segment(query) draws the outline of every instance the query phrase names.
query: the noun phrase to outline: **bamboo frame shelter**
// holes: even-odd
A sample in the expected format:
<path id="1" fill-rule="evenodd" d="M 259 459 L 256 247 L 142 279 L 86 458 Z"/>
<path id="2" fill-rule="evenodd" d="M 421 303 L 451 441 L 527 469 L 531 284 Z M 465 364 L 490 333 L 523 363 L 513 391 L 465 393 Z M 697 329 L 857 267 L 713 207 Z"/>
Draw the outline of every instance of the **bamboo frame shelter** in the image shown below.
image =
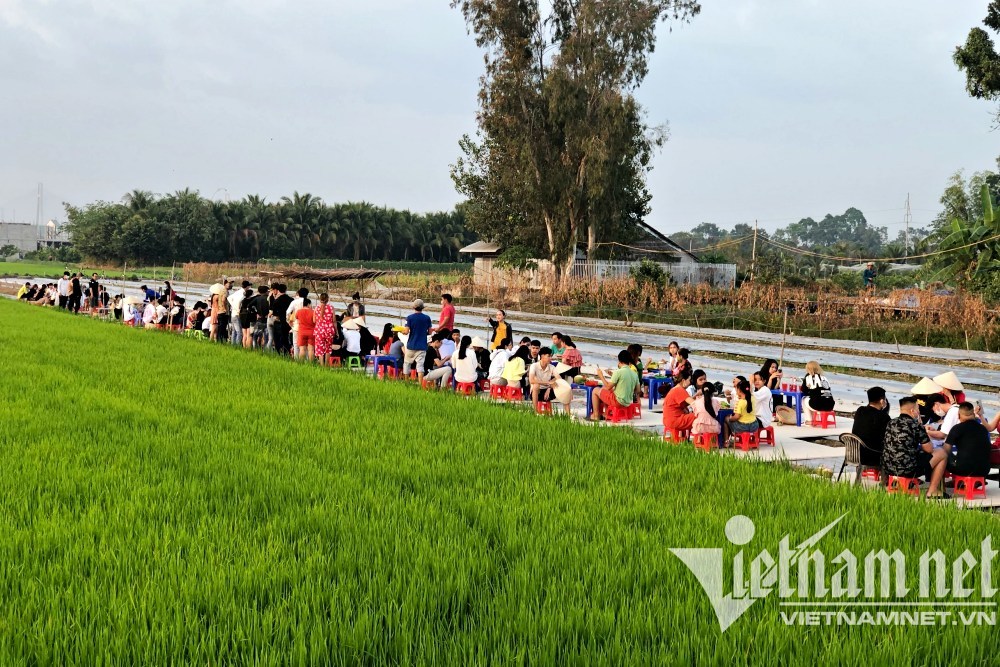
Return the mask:
<path id="1" fill-rule="evenodd" d="M 353 281 L 361 285 L 360 293 L 364 294 L 366 283 L 392 272 L 385 270 L 354 268 L 321 269 L 301 268 L 283 268 L 285 269 L 262 271 L 258 272 L 261 278 L 271 281 L 278 279 L 291 280 L 298 280 L 310 283 L 313 292 L 319 291 L 316 284 L 326 282 L 326 292 L 330 291 L 329 286 L 331 282 Z"/>

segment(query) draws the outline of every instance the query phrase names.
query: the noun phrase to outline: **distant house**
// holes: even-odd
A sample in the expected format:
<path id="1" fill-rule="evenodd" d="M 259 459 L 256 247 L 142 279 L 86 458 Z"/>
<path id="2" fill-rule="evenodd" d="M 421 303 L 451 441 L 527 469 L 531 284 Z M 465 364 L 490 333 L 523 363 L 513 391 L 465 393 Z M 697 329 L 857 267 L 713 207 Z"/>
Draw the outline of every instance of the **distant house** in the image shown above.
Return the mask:
<path id="1" fill-rule="evenodd" d="M 44 247 L 55 247 L 70 244 L 70 239 L 66 233 L 58 228 L 54 221 L 50 221 L 45 225 L 41 226 L 29 223 L 0 222 L 0 246 L 11 244 L 16 247 L 21 254 L 35 251 Z"/>
<path id="2" fill-rule="evenodd" d="M 702 264 L 698 257 L 646 223 L 639 223 L 639 238 L 615 247 L 615 255 L 622 258 L 613 260 L 588 260 L 582 246 L 578 247 L 572 277 L 588 280 L 628 276 L 631 269 L 644 259 L 658 262 L 676 283 L 708 283 L 714 285 L 731 285 L 736 279 L 736 265 Z M 505 272 L 496 270 L 494 264 L 501 251 L 500 245 L 487 241 L 478 241 L 461 249 L 460 253 L 474 257 L 474 279 L 477 286 L 504 281 Z M 543 275 L 556 273 L 550 261 L 538 259 L 538 271 L 530 272 L 529 287 L 540 287 Z"/>

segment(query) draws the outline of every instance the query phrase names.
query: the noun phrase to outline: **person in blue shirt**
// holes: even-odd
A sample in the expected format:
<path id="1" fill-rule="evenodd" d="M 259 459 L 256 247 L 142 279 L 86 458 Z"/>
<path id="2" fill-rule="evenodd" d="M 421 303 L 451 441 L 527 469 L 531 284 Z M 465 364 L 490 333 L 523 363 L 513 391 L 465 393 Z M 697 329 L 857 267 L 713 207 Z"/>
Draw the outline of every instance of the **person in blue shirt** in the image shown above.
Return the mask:
<path id="1" fill-rule="evenodd" d="M 428 348 L 428 335 L 433 323 L 430 317 L 423 313 L 424 305 L 422 299 L 416 299 L 413 303 L 414 312 L 407 317 L 403 332 L 407 337 L 403 363 L 403 378 L 408 377 L 411 367 L 415 365 L 418 375 L 418 379 L 422 379 L 424 371 L 426 352 Z"/>
<path id="2" fill-rule="evenodd" d="M 152 289 L 145 285 L 140 288 L 144 295 L 144 300 L 151 302 L 155 302 L 159 297 L 156 291 Z"/>

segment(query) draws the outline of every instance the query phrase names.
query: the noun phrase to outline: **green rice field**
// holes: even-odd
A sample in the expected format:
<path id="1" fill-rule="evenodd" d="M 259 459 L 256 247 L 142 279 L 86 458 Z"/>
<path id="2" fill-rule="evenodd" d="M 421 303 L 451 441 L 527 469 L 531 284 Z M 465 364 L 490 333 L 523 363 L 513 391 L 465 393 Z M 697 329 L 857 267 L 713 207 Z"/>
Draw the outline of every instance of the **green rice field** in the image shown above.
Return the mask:
<path id="1" fill-rule="evenodd" d="M 383 382 L 161 332 L 136 330 L 0 299 L 0 665 L 324 664 L 695 664 L 995 664 L 1000 641 L 995 627 L 791 627 L 782 622 L 776 595 L 760 601 L 723 633 L 699 582 L 669 550 L 675 547 L 727 547 L 725 522 L 738 513 L 754 519 L 758 531 L 745 550 L 776 549 L 785 533 L 797 544 L 846 512 L 846 516 L 821 542 L 827 554 L 898 548 L 913 560 L 929 546 L 954 558 L 989 535 L 999 544 L 996 518 L 988 514 L 824 483 L 780 465 L 757 463 L 670 446 L 621 428 L 594 428 L 477 400 L 424 392 L 409 383 Z"/>

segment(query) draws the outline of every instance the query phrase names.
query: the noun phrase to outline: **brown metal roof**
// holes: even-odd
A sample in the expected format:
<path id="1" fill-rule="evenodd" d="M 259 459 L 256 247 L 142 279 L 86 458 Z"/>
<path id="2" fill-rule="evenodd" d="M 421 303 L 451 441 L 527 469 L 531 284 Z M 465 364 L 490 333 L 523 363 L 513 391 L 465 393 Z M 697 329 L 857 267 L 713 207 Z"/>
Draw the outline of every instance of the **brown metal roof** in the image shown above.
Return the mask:
<path id="1" fill-rule="evenodd" d="M 302 268 L 290 268 L 281 270 L 259 271 L 260 277 L 320 281 L 372 280 L 390 272 L 385 270 L 363 269 L 344 268 L 323 270 Z"/>

